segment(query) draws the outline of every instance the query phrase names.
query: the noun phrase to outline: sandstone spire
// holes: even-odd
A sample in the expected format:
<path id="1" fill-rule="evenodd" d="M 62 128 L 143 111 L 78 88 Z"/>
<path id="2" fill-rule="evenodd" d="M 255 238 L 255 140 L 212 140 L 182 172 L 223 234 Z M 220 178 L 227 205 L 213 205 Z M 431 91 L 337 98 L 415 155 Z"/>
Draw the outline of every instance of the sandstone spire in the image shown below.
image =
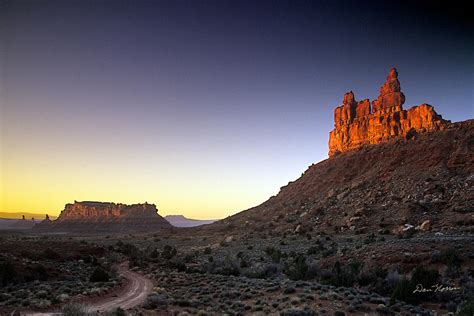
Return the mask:
<path id="1" fill-rule="evenodd" d="M 384 84 L 380 89 L 380 93 L 377 99 L 372 102 L 372 108 L 373 112 L 393 112 L 402 110 L 402 106 L 405 101 L 405 97 L 401 90 L 400 83 L 398 79 L 398 73 L 396 69 L 392 68 L 389 73 Z"/>
<path id="2" fill-rule="evenodd" d="M 346 151 L 356 149 L 366 144 L 376 144 L 387 140 L 394 137 L 402 137 L 413 133 L 443 129 L 448 122 L 435 112 L 432 106 L 425 104 L 411 108 L 407 111 L 402 108 L 405 101 L 405 95 L 402 93 L 397 70 L 393 67 L 389 72 L 385 82 L 380 89 L 380 93 L 377 99 L 372 102 L 372 107 L 369 100 L 356 101 L 352 91 L 345 94 L 343 100 L 343 104 L 334 110 L 334 130 L 330 132 L 329 145 L 329 155 L 330 157 L 337 153 Z"/>

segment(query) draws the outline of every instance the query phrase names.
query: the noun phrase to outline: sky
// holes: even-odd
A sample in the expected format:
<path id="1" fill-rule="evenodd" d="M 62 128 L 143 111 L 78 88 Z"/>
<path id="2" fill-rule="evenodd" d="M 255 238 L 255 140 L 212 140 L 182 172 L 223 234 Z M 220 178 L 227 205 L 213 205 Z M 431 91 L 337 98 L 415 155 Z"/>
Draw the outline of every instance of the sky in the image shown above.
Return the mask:
<path id="1" fill-rule="evenodd" d="M 397 67 L 402 88 L 406 98 L 405 108 L 429 102 L 446 120 L 459 121 L 473 118 L 474 55 L 473 21 L 462 2 L 418 1 L 254 1 L 198 0 L 150 1 L 135 0 L 55 1 L 0 0 L 0 211 L 58 214 L 67 202 L 92 200 L 128 203 L 155 202 L 161 215 L 178 214 L 201 219 L 222 218 L 259 204 L 278 193 L 280 187 L 296 179 L 312 164 L 327 158 L 329 132 L 333 127 L 333 109 L 342 103 L 344 93 L 352 89 L 357 99 L 376 98 L 390 67 Z"/>

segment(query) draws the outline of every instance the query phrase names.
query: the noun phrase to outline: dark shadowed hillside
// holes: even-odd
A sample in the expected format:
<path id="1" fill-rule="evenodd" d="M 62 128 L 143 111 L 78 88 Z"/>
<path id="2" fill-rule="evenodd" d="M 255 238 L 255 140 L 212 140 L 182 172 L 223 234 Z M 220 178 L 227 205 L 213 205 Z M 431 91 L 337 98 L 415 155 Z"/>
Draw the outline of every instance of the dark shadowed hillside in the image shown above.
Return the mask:
<path id="1" fill-rule="evenodd" d="M 369 232 L 385 229 L 398 233 L 409 225 L 416 227 L 427 221 L 422 228 L 441 232 L 451 230 L 462 230 L 473 226 L 474 195 L 474 119 L 463 122 L 452 124 L 442 131 L 413 135 L 410 139 L 396 138 L 386 143 L 365 146 L 359 149 L 334 156 L 308 168 L 300 178 L 281 188 L 278 194 L 260 205 L 233 216 L 210 226 L 215 229 L 223 228 L 237 232 L 245 231 L 302 232 L 309 230 L 323 230 L 328 233 L 353 232 Z"/>

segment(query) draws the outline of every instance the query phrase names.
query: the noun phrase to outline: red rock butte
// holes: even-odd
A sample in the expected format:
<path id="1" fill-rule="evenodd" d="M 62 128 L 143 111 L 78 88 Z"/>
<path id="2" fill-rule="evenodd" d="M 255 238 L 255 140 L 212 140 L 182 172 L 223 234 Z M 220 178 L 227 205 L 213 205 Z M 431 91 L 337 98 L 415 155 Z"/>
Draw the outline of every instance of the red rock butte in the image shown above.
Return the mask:
<path id="1" fill-rule="evenodd" d="M 121 232 L 136 231 L 140 232 L 151 231 L 164 228 L 171 228 L 171 225 L 162 217 L 158 213 L 156 206 L 148 203 L 127 205 L 119 203 L 101 202 L 90 201 L 78 202 L 76 201 L 72 204 L 66 204 L 64 209 L 55 221 L 46 220 L 36 225 L 35 229 L 50 230 L 96 232 L 120 231 Z"/>
<path id="2" fill-rule="evenodd" d="M 398 137 L 410 138 L 419 133 L 444 129 L 450 121 L 442 120 L 442 116 L 437 114 L 431 105 L 423 104 L 406 110 L 402 107 L 405 101 L 405 97 L 401 90 L 397 70 L 392 68 L 380 90 L 380 94 L 377 99 L 371 102 L 367 99 L 357 102 L 352 91 L 345 94 L 342 105 L 335 108 L 334 115 L 335 125 L 329 136 L 329 158 L 336 154 L 356 149 L 369 144 L 377 144 Z"/>

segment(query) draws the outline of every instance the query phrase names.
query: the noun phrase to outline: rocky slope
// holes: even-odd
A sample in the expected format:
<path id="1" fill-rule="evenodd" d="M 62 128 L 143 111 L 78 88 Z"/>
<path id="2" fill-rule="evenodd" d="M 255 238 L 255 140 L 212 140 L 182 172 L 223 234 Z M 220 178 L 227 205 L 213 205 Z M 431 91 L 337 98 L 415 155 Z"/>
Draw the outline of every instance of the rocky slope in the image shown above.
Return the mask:
<path id="1" fill-rule="evenodd" d="M 401 91 L 396 70 L 392 69 L 380 91 L 380 96 L 370 104 L 368 100 L 356 102 L 352 92 L 345 94 L 343 106 L 335 108 L 335 128 L 329 135 L 330 158 L 309 167 L 300 178 L 281 188 L 279 193 L 260 205 L 201 229 L 206 230 L 222 230 L 227 234 L 243 234 L 247 232 L 293 233 L 300 234 L 315 230 L 327 233 L 387 233 L 404 234 L 416 231 L 471 231 L 474 227 L 474 120 L 452 123 L 441 118 L 431 106 L 425 104 L 406 111 L 402 108 L 405 98 Z"/>
<path id="2" fill-rule="evenodd" d="M 69 232 L 148 232 L 162 229 L 171 228 L 171 225 L 157 213 L 158 211 L 155 205 L 146 203 L 129 205 L 104 202 L 95 202 L 91 201 L 79 202 L 75 202 L 72 204 L 66 204 L 65 208 L 56 220 L 52 221 L 48 218 L 33 228 L 39 230 L 49 230 Z"/>
<path id="3" fill-rule="evenodd" d="M 427 104 L 423 104 L 412 108 L 408 110 L 403 110 L 403 105 L 405 101 L 405 97 L 401 90 L 398 74 L 394 67 L 390 71 L 384 84 L 380 89 L 380 94 L 376 100 L 372 101 L 372 107 L 369 100 L 356 101 L 352 90 L 344 95 L 343 104 L 335 109 L 334 114 L 334 119 L 335 123 L 334 130 L 330 132 L 329 143 L 329 157 L 338 153 L 356 149 L 367 144 L 377 144 L 394 137 L 412 137 L 414 134 L 427 131 L 440 130 L 444 129 L 449 122 L 442 119 L 442 117 L 436 113 L 433 107 Z"/>
<path id="4" fill-rule="evenodd" d="M 318 230 L 330 233 L 353 232 L 374 232 L 385 230 L 396 233 L 412 224 L 414 229 L 427 221 L 422 229 L 435 231 L 468 230 L 474 227 L 474 119 L 460 123 L 450 124 L 442 131 L 421 134 L 410 140 L 398 139 L 338 155 L 311 166 L 304 173 L 301 178 L 281 188 L 279 193 L 260 205 L 233 216 L 210 226 L 216 228 L 234 229 L 234 231 L 265 231 L 293 233 L 302 233 L 309 230 Z"/>

